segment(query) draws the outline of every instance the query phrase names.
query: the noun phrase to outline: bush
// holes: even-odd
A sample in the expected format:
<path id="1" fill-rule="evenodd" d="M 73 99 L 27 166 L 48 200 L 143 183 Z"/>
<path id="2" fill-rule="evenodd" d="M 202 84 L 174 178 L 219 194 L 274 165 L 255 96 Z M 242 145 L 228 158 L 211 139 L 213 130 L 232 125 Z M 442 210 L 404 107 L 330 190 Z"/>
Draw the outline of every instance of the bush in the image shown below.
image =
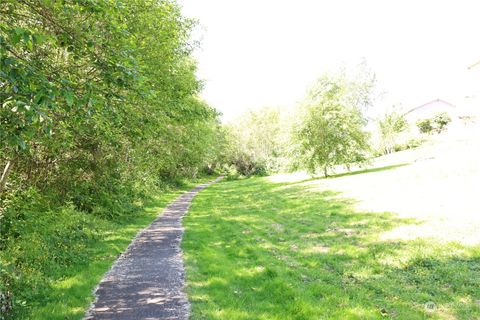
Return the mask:
<path id="1" fill-rule="evenodd" d="M 450 116 L 445 112 L 443 112 L 435 115 L 433 119 L 434 126 L 437 133 L 440 133 L 444 131 L 448 125 L 452 120 Z"/>
<path id="2" fill-rule="evenodd" d="M 268 172 L 273 172 L 270 170 L 268 170 L 267 166 L 263 163 L 258 163 L 255 167 L 253 174 L 253 175 L 260 176 L 266 176 L 270 173 Z"/>
<path id="3" fill-rule="evenodd" d="M 408 129 L 408 123 L 406 119 L 404 114 L 397 112 L 393 107 L 392 110 L 388 111 L 383 117 L 378 120 L 378 129 L 380 134 L 380 138 L 381 154 L 388 154 L 393 151 L 397 151 L 396 148 L 397 144 L 396 143 L 400 134 Z"/>
<path id="4" fill-rule="evenodd" d="M 396 152 L 405 150 L 409 149 L 413 149 L 418 147 L 422 145 L 426 140 L 424 139 L 410 139 L 410 140 L 403 144 L 396 144 L 394 147 L 394 151 Z"/>
<path id="5" fill-rule="evenodd" d="M 89 253 L 86 249 L 92 242 L 98 240 L 100 236 L 96 230 L 101 222 L 94 215 L 78 211 L 72 204 L 53 208 L 50 201 L 34 189 L 19 192 L 8 200 L 8 208 L 4 209 L 0 218 L 0 308 L 5 309 L 4 315 L 14 311 L 14 316 L 21 313 L 33 303 L 42 304 L 47 298 L 43 292 L 50 285 L 49 281 L 59 274 L 63 274 L 66 268 L 76 265 L 88 263 Z"/>
<path id="6" fill-rule="evenodd" d="M 416 124 L 422 134 L 423 133 L 430 134 L 434 132 L 439 133 L 445 131 L 448 125 L 452 120 L 450 116 L 446 112 L 443 112 L 435 114 L 433 118 L 430 118 L 418 120 Z"/>
<path id="7" fill-rule="evenodd" d="M 432 120 L 430 119 L 423 119 L 417 121 L 416 124 L 419 129 L 420 132 L 423 133 L 428 134 L 432 133 L 434 128 L 432 124 Z"/>
<path id="8" fill-rule="evenodd" d="M 221 174 L 223 174 L 226 176 L 226 180 L 230 181 L 231 180 L 236 180 L 240 178 L 240 174 L 238 173 L 237 168 L 233 165 L 224 165 L 221 171 Z"/>
<path id="9" fill-rule="evenodd" d="M 285 139 L 286 129 L 282 124 L 280 109 L 274 108 L 264 108 L 255 112 L 251 111 L 244 114 L 234 122 L 225 127 L 228 145 L 225 149 L 225 162 L 234 165 L 240 174 L 245 176 L 258 175 L 266 175 L 272 173 L 277 172 L 281 166 L 280 160 L 285 151 Z"/>

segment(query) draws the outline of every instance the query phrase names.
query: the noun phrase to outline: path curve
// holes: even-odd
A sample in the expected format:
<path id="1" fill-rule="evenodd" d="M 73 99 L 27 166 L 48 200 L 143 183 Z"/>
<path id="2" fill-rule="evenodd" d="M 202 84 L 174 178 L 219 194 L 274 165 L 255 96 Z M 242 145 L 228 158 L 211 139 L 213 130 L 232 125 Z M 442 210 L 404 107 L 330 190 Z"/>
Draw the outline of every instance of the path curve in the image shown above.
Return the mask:
<path id="1" fill-rule="evenodd" d="M 182 254 L 180 247 L 184 230 L 181 223 L 182 218 L 188 210 L 192 200 L 198 192 L 221 179 L 222 177 L 208 183 L 199 185 L 188 192 L 184 193 L 168 206 L 158 218 L 148 227 L 142 231 L 138 235 L 105 275 L 95 291 L 96 299 L 87 313 L 85 320 L 116 319 L 143 320 L 164 319 L 188 319 L 190 307 L 187 297 L 184 291 L 185 283 L 185 275 Z"/>

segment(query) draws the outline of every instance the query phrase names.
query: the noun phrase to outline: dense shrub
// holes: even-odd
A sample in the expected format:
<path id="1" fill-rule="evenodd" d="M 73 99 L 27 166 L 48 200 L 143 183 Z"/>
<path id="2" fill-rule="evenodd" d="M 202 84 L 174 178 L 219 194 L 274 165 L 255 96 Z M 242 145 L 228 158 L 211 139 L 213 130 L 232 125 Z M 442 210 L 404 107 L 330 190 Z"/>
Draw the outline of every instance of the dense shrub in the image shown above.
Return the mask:
<path id="1" fill-rule="evenodd" d="M 95 232 L 99 222 L 93 215 L 76 210 L 72 205 L 65 205 L 61 207 L 52 207 L 52 202 L 33 188 L 19 192 L 5 200 L 9 205 L 2 213 L 0 228 L 0 277 L 2 281 L 0 285 L 0 290 L 4 295 L 4 301 L 9 312 L 15 310 L 17 315 L 24 308 L 33 304 L 42 304 L 48 299 L 42 292 L 48 286 L 51 279 L 55 275 L 64 273 L 65 269 L 71 266 L 87 263 L 88 259 L 88 253 L 85 249 L 91 241 L 95 241 L 101 236 Z M 41 302 L 40 297 L 46 300 Z"/>
<path id="2" fill-rule="evenodd" d="M 443 132 L 447 127 L 448 125 L 452 120 L 450 116 L 445 112 L 444 112 L 436 114 L 433 118 L 433 121 L 436 132 L 439 133 Z"/>
<path id="3" fill-rule="evenodd" d="M 429 134 L 433 132 L 434 128 L 432 124 L 432 120 L 430 119 L 421 119 L 416 122 L 416 124 L 418 128 L 421 133 Z"/>
<path id="4" fill-rule="evenodd" d="M 224 162 L 234 166 L 239 174 L 246 176 L 257 175 L 265 175 L 277 172 L 282 168 L 282 157 L 285 153 L 285 143 L 282 139 L 286 129 L 282 120 L 280 110 L 276 108 L 263 108 L 257 111 L 249 111 L 243 115 L 233 123 L 226 126 L 226 140 L 227 146 L 224 150 L 225 154 Z"/>
<path id="5" fill-rule="evenodd" d="M 396 144 L 394 147 L 394 151 L 396 152 L 405 150 L 412 149 L 416 148 L 422 145 L 427 140 L 420 138 L 413 138 L 402 144 Z"/>
<path id="6" fill-rule="evenodd" d="M 436 133 L 440 133 L 446 130 L 446 129 L 448 125 L 452 120 L 450 116 L 446 112 L 442 112 L 434 115 L 433 118 L 424 119 L 418 120 L 416 124 L 417 124 L 418 127 L 420 132 L 423 133 L 429 134 L 434 132 Z"/>
<path id="7" fill-rule="evenodd" d="M 396 151 L 397 141 L 401 133 L 408 130 L 408 124 L 403 113 L 397 111 L 394 107 L 383 115 L 384 116 L 377 120 L 378 129 L 379 133 L 381 154 L 388 154 L 394 151 Z"/>

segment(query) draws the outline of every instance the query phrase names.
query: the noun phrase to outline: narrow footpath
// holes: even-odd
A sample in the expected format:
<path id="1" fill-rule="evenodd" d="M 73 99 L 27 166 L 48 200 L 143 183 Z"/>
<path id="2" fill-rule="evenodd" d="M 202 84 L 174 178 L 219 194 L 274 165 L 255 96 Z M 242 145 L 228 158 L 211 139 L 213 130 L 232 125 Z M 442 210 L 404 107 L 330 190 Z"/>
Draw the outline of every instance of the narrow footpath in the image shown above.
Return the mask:
<path id="1" fill-rule="evenodd" d="M 198 192 L 221 179 L 221 177 L 209 183 L 199 185 L 190 191 L 183 194 L 168 206 L 151 225 L 139 233 L 124 253 L 120 256 L 111 269 L 104 277 L 95 292 L 96 299 L 87 313 L 85 320 L 116 319 L 143 320 L 164 319 L 188 319 L 190 307 L 187 297 L 184 291 L 185 283 L 185 275 L 182 254 L 180 246 L 184 230 L 181 223 L 182 218 L 186 213 L 193 199 Z"/>

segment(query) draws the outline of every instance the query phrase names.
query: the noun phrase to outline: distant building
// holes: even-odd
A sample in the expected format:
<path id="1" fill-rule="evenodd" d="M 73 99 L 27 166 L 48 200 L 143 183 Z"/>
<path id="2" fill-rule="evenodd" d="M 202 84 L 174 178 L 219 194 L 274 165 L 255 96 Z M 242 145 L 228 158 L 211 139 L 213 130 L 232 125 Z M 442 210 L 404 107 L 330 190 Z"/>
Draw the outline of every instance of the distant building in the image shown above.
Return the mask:
<path id="1" fill-rule="evenodd" d="M 446 113 L 451 117 L 451 122 L 448 126 L 449 131 L 453 129 L 460 129 L 475 123 L 478 119 L 477 104 L 472 101 L 466 100 L 461 102 L 459 106 L 453 104 L 441 99 L 436 99 L 411 109 L 405 113 L 405 117 L 411 127 L 416 129 L 416 125 L 417 121 L 425 119 L 431 119 L 440 113 Z"/>
<path id="2" fill-rule="evenodd" d="M 409 123 L 414 124 L 419 120 L 425 119 L 429 119 L 433 118 L 436 114 L 440 113 L 445 112 L 452 118 L 452 121 L 458 118 L 456 106 L 450 103 L 440 99 L 436 99 L 416 107 L 412 109 L 405 113 L 405 118 Z"/>

